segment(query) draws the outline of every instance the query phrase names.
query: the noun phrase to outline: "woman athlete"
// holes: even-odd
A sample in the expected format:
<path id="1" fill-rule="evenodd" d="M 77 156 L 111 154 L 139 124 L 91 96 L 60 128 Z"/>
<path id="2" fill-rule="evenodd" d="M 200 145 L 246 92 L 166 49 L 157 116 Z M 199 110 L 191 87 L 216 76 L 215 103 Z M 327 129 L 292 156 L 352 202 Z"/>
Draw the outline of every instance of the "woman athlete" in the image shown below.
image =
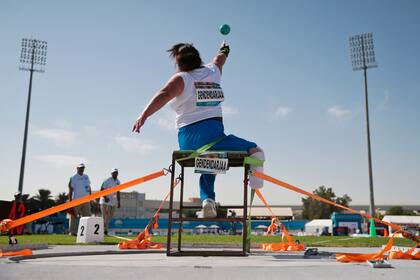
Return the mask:
<path id="1" fill-rule="evenodd" d="M 223 43 L 218 53 L 211 63 L 204 65 L 198 51 L 192 44 L 184 43 L 178 43 L 168 50 L 171 57 L 175 59 L 177 71 L 169 80 L 164 87 L 155 94 L 136 121 L 132 130 L 138 133 L 149 117 L 169 103 L 176 113 L 176 124 L 178 131 L 178 142 L 181 150 L 196 150 L 205 145 L 214 141 L 219 141 L 209 150 L 247 151 L 251 157 L 261 161 L 265 160 L 264 152 L 257 144 L 233 135 L 226 135 L 224 131 L 222 110 L 223 92 L 220 85 L 221 81 L 222 70 L 229 54 L 230 49 L 228 45 Z M 209 218 L 217 216 L 214 190 L 215 174 L 202 174 L 199 181 L 200 195 L 203 209 L 200 217 Z M 255 189 L 260 188 L 264 185 L 262 180 L 251 175 L 249 179 L 249 186 Z M 251 166 L 251 170 L 257 170 L 262 172 L 262 166 Z"/>

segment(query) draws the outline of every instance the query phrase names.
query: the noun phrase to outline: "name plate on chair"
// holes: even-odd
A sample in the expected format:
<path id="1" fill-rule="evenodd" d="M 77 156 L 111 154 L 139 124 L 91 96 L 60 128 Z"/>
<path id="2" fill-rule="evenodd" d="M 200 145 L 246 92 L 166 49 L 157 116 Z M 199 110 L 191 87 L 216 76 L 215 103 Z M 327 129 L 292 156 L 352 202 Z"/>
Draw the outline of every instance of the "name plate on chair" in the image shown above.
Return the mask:
<path id="1" fill-rule="evenodd" d="M 208 174 L 225 174 L 229 167 L 228 162 L 227 153 L 223 152 L 206 152 L 195 158 L 195 173 Z"/>

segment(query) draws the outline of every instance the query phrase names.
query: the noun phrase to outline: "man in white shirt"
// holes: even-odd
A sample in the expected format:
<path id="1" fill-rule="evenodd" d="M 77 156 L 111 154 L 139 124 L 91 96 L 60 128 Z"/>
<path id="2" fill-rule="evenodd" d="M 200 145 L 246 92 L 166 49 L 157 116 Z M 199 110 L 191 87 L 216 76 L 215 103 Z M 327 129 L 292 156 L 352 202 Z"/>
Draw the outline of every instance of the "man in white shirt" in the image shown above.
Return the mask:
<path id="1" fill-rule="evenodd" d="M 87 174 L 84 174 L 85 167 L 86 166 L 82 163 L 77 166 L 77 173 L 71 177 L 68 185 L 69 189 L 69 201 L 75 200 L 91 194 L 91 185 L 90 180 Z M 85 203 L 80 205 L 73 208 L 74 212 L 74 215 L 70 215 L 70 219 L 69 232 L 70 235 L 77 235 L 77 220 L 78 216 L 82 217 L 91 216 L 90 203 Z"/>
<path id="2" fill-rule="evenodd" d="M 108 233 L 108 225 L 114 214 L 116 205 L 120 209 L 120 191 L 116 193 L 106 196 L 100 198 L 100 202 L 101 210 L 104 221 L 104 234 L 107 235 Z M 111 172 L 111 177 L 107 178 L 102 184 L 101 191 L 121 184 L 118 178 L 118 169 L 114 168 Z"/>

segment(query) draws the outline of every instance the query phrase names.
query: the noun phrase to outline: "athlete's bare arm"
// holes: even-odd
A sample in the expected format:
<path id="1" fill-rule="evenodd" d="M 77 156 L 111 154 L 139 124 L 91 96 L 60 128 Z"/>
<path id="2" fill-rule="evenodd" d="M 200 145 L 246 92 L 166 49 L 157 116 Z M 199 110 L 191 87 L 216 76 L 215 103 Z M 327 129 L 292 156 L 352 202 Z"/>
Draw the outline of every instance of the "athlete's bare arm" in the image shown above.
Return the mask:
<path id="1" fill-rule="evenodd" d="M 222 74 L 222 69 L 224 64 L 225 64 L 227 57 L 225 54 L 221 53 L 218 54 L 218 55 L 214 57 L 213 62 L 216 66 L 218 66 L 219 69 Z"/>
<path id="2" fill-rule="evenodd" d="M 222 69 L 227 59 L 227 55 L 224 53 L 220 52 L 214 57 L 213 62 L 216 66 L 217 65 L 221 73 L 222 73 Z M 221 46 L 221 48 L 227 45 L 223 42 Z"/>
<path id="3" fill-rule="evenodd" d="M 149 117 L 159 110 L 171 100 L 177 96 L 181 94 L 184 88 L 184 82 L 181 76 L 173 76 L 166 84 L 162 89 L 157 92 L 146 107 L 141 115 L 139 116 L 134 125 L 132 131 L 139 133 L 141 128 L 144 124 L 148 117 Z"/>

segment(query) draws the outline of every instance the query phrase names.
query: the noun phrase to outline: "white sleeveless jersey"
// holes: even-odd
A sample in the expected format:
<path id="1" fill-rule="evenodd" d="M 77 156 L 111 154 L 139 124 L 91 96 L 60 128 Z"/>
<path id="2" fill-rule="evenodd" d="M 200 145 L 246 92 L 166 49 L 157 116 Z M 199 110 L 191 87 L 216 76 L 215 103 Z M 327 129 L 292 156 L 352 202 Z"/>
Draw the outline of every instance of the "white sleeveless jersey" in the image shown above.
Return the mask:
<path id="1" fill-rule="evenodd" d="M 219 68 L 215 64 L 211 63 L 192 71 L 186 72 L 180 72 L 175 74 L 183 78 L 184 84 L 184 91 L 170 102 L 171 107 L 176 111 L 176 125 L 178 129 L 182 127 L 193 123 L 202 120 L 215 117 L 222 117 L 222 109 L 220 103 L 223 99 L 223 93 L 220 87 L 221 75 Z"/>

